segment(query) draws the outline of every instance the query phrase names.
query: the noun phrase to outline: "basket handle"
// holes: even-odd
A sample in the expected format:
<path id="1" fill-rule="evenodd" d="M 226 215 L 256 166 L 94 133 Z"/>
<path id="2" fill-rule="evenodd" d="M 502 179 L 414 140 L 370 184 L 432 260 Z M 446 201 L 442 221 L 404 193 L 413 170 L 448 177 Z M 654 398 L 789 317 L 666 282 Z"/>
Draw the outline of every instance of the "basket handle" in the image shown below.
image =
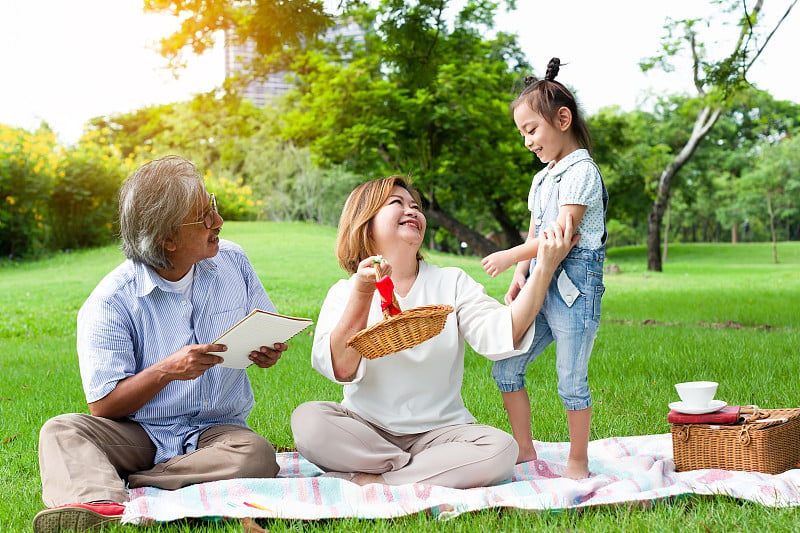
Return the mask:
<path id="1" fill-rule="evenodd" d="M 741 408 L 740 412 L 743 416 L 742 417 L 742 422 L 745 423 L 763 418 L 768 418 L 769 413 L 765 411 L 761 411 L 757 405 L 748 405 Z"/>
<path id="2" fill-rule="evenodd" d="M 380 260 L 373 260 L 376 277 L 376 285 L 381 297 L 381 304 L 384 319 L 388 319 L 392 316 L 400 313 L 401 309 L 393 289 L 393 284 L 390 277 L 385 280 L 380 265 Z M 396 312 L 392 313 L 393 308 Z"/>

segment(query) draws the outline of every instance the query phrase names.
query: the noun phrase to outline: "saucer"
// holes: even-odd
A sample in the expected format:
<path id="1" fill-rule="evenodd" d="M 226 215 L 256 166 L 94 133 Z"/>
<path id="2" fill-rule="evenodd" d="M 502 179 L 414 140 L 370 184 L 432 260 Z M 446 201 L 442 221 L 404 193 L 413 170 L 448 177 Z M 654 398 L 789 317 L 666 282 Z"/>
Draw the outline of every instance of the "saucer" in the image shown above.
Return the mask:
<path id="1" fill-rule="evenodd" d="M 669 408 L 679 413 L 695 415 L 706 414 L 712 413 L 720 410 L 727 406 L 727 402 L 720 400 L 712 400 L 706 408 L 700 408 L 687 406 L 681 401 L 673 402 L 669 404 Z"/>

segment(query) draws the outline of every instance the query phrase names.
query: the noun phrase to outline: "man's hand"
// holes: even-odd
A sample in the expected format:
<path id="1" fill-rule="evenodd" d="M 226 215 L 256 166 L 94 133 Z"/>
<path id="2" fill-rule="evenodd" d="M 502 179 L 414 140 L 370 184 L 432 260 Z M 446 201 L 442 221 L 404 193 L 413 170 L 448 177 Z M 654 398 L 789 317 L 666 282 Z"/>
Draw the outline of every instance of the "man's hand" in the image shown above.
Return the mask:
<path id="1" fill-rule="evenodd" d="M 275 343 L 273 348 L 263 346 L 257 351 L 252 351 L 249 356 L 249 359 L 256 365 L 261 368 L 268 368 L 276 364 L 281 357 L 282 353 L 288 349 L 288 345 L 284 343 Z"/>
<path id="2" fill-rule="evenodd" d="M 157 364 L 158 368 L 170 381 L 175 380 L 190 380 L 196 378 L 212 367 L 223 362 L 224 358 L 207 352 L 221 352 L 227 350 L 226 345 L 210 343 L 212 344 L 200 344 L 188 345 L 175 352 L 164 359 Z"/>
<path id="3" fill-rule="evenodd" d="M 119 381 L 114 389 L 101 399 L 88 405 L 91 415 L 109 418 L 120 418 L 135 412 L 171 382 L 177 380 L 191 380 L 201 375 L 210 368 L 222 362 L 222 357 L 208 353 L 212 351 L 221 352 L 226 350 L 226 346 L 214 343 L 189 345 L 184 347 L 138 373 Z"/>

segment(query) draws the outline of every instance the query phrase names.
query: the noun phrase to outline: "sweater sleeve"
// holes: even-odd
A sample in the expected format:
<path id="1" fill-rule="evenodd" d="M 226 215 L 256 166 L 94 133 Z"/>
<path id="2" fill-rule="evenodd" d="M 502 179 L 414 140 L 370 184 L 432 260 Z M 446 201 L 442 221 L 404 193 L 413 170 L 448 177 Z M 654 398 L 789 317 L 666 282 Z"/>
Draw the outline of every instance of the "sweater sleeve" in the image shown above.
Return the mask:
<path id="1" fill-rule="evenodd" d="M 478 353 L 491 360 L 498 360 L 525 353 L 533 340 L 534 329 L 533 325 L 515 346 L 513 341 L 511 308 L 488 296 L 484 287 L 469 276 L 461 270 L 456 291 L 456 309 L 458 320 L 458 326 L 467 343 Z"/>
<path id="2" fill-rule="evenodd" d="M 346 306 L 352 286 L 350 280 L 340 280 L 330 288 L 322 306 L 316 325 L 311 355 L 313 368 L 330 380 L 340 384 L 349 384 L 358 382 L 363 378 L 365 366 L 362 358 L 354 378 L 346 382 L 340 381 L 335 377 L 331 358 L 330 341 L 331 332 L 336 326 Z"/>

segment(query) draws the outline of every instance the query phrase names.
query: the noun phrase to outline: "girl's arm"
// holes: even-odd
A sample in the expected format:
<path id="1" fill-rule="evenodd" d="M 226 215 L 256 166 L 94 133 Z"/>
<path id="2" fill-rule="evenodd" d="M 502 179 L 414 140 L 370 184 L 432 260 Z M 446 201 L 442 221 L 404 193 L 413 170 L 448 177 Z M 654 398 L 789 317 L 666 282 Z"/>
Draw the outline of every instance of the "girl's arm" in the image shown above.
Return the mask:
<path id="1" fill-rule="evenodd" d="M 568 212 L 564 216 L 565 224 L 563 231 L 559 225 L 555 224 L 550 228 L 543 230 L 539 240 L 540 244 L 537 253 L 537 262 L 530 277 L 520 291 L 516 299 L 510 304 L 512 319 L 512 336 L 515 344 L 521 339 L 530 327 L 541 308 L 550 282 L 557 267 L 566 256 L 579 237 L 574 234 L 572 215 Z"/>
<path id="2" fill-rule="evenodd" d="M 567 204 L 560 206 L 557 221 L 562 228 L 567 227 L 565 226 L 567 214 L 571 215 L 573 222 L 573 226 L 576 231 L 579 226 L 581 221 L 587 209 L 587 205 L 571 204 Z"/>
<path id="3" fill-rule="evenodd" d="M 536 241 L 536 250 L 533 256 L 522 259 L 517 264 L 508 290 L 504 297 L 504 301 L 506 305 L 510 305 L 516 298 L 526 281 L 530 266 L 531 259 L 538 253 L 538 239 L 535 235 L 535 225 L 533 217 L 530 218 L 528 234 L 526 238 L 527 242 Z"/>
<path id="4" fill-rule="evenodd" d="M 481 264 L 488 275 L 495 277 L 506 270 L 511 266 L 522 261 L 528 261 L 533 257 L 535 257 L 538 249 L 538 238 L 528 238 L 524 243 L 511 248 L 493 253 L 487 256 L 483 259 Z"/>
<path id="5" fill-rule="evenodd" d="M 517 273 L 522 272 L 526 275 L 529 264 L 529 260 L 536 256 L 538 248 L 538 239 L 534 236 L 535 230 L 533 218 L 531 218 L 528 234 L 524 243 L 520 245 L 493 253 L 485 257 L 481 263 L 486 273 L 492 277 L 495 277 L 516 263 L 517 267 L 515 273 L 514 279 L 517 280 Z M 510 294 L 514 286 L 513 280 L 509 292 Z M 516 292 L 521 288 L 520 284 Z M 521 262 L 525 262 L 524 266 Z"/>

